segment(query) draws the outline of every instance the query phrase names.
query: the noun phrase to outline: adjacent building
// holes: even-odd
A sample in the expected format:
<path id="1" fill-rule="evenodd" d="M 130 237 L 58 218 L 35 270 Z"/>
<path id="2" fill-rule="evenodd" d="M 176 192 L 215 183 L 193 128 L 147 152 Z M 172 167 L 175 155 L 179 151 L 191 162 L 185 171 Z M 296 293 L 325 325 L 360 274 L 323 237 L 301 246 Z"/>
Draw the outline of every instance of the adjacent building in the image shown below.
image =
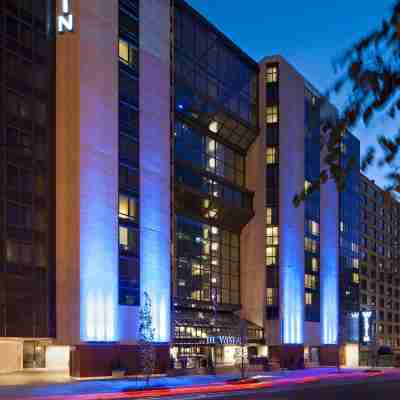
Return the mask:
<path id="1" fill-rule="evenodd" d="M 400 205 L 398 201 L 372 181 L 365 176 L 361 174 L 361 219 L 360 230 L 361 234 L 360 251 L 360 301 L 361 309 L 365 314 L 370 328 L 366 331 L 362 328 L 362 334 L 360 338 L 362 362 L 367 363 L 371 352 L 379 346 L 387 346 L 396 351 L 400 348 L 400 287 L 399 264 L 399 225 Z"/>
<path id="2" fill-rule="evenodd" d="M 113 365 L 124 365 L 131 374 L 139 372 L 139 312 L 145 292 L 151 297 L 158 372 L 181 360 L 194 367 L 211 361 L 224 366 L 234 364 L 238 345 L 246 339 L 249 355 L 265 355 L 282 364 L 305 357 L 308 363 L 334 364 L 340 347 L 346 364 L 358 364 L 360 314 L 373 298 L 365 299 L 363 249 L 360 245 L 360 208 L 359 141 L 348 132 L 341 143 L 342 164 L 354 163 L 341 193 L 331 181 L 298 207 L 293 207 L 293 196 L 310 185 L 324 167 L 324 156 L 320 154 L 321 120 L 338 114 L 333 106 L 324 104 L 318 91 L 281 56 L 268 57 L 257 63 L 183 0 L 39 0 L 32 2 L 18 0 L 0 2 L 0 49 L 1 171 L 0 330 L 1 372 L 27 368 L 68 369 L 74 378 L 111 375 Z M 384 343 L 395 338 L 395 324 L 381 323 Z M 394 277 L 384 294 L 397 297 L 399 286 Z M 395 222 L 386 251 L 397 243 Z M 387 321 L 396 314 L 387 311 L 379 321 Z M 384 311 L 392 304 L 385 300 Z"/>

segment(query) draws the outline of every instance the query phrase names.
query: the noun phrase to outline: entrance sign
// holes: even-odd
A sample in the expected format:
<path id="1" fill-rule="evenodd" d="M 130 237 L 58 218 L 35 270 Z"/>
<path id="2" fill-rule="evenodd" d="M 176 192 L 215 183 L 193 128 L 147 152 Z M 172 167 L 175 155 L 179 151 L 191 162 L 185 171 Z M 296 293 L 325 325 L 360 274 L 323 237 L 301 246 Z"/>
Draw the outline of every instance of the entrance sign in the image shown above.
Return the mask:
<path id="1" fill-rule="evenodd" d="M 208 336 L 207 338 L 207 342 L 208 344 L 227 345 L 240 345 L 241 341 L 240 337 L 232 336 Z"/>
<path id="2" fill-rule="evenodd" d="M 71 11 L 71 3 L 70 5 L 71 0 L 61 0 L 61 6 L 62 14 L 57 17 L 57 21 L 58 31 L 59 33 L 72 32 L 74 28 L 74 18 Z"/>

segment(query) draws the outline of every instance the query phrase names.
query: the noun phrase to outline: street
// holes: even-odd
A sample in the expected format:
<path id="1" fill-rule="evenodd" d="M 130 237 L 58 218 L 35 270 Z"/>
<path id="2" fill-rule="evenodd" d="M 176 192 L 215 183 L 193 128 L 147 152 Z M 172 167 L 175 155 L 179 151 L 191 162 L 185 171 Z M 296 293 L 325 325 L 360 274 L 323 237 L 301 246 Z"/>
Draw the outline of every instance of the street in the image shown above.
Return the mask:
<path id="1" fill-rule="evenodd" d="M 399 398 L 400 388 L 400 378 L 394 378 L 390 379 L 386 378 L 374 378 L 373 380 L 352 382 L 344 382 L 307 384 L 301 387 L 297 385 L 280 389 L 269 389 L 258 391 L 234 393 L 227 395 L 205 395 L 177 397 L 173 399 L 179 400 L 215 399 L 222 400 L 234 399 L 259 400 L 263 399 L 284 400 L 339 400 L 374 400 L 378 399 L 391 400 L 395 400 Z"/>

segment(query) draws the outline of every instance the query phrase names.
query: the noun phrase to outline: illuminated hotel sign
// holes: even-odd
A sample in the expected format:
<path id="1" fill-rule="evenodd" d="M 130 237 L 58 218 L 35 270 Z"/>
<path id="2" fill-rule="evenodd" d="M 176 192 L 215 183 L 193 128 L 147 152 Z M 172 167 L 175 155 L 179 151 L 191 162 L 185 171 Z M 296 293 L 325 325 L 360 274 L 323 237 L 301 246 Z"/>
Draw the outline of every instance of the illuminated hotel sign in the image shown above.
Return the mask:
<path id="1" fill-rule="evenodd" d="M 240 337 L 232 336 L 208 336 L 207 338 L 207 342 L 208 344 L 227 345 L 240 345 L 241 341 Z"/>
<path id="2" fill-rule="evenodd" d="M 61 0 L 61 10 L 62 12 L 57 18 L 58 33 L 72 32 L 74 28 L 74 18 L 71 12 L 71 3 L 70 5 L 71 0 Z"/>
<path id="3" fill-rule="evenodd" d="M 362 312 L 363 322 L 363 342 L 366 343 L 370 343 L 371 341 L 371 329 L 372 325 L 371 322 L 372 312 L 370 311 L 364 311 Z"/>

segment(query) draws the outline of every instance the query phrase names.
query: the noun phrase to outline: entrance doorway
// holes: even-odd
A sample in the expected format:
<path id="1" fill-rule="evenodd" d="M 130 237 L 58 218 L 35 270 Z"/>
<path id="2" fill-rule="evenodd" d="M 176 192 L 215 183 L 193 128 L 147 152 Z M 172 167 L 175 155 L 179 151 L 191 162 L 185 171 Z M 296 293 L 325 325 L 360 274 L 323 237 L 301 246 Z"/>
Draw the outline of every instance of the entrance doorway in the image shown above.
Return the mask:
<path id="1" fill-rule="evenodd" d="M 25 341 L 23 345 L 23 369 L 42 369 L 46 368 L 46 347 L 43 343 L 35 341 Z"/>

